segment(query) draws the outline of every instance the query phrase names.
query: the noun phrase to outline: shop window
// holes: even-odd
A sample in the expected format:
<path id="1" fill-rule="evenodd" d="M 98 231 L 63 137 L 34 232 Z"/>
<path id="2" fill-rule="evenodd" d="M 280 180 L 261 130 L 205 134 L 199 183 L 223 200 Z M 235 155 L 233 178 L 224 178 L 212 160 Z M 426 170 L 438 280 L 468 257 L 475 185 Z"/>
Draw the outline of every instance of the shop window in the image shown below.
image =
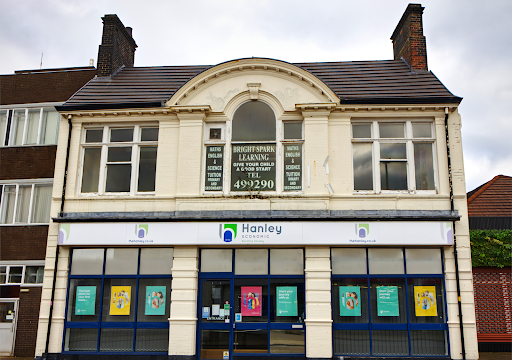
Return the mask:
<path id="1" fill-rule="evenodd" d="M 435 179 L 434 148 L 435 140 L 432 122 L 415 122 L 411 121 L 391 122 L 384 122 L 375 121 L 367 123 L 352 123 L 354 190 L 364 192 L 432 191 L 436 189 Z"/>
<path id="2" fill-rule="evenodd" d="M 268 275 L 268 249 L 235 249 L 235 275 Z"/>
<path id="3" fill-rule="evenodd" d="M 242 194 L 249 193 L 274 192 L 279 193 L 296 191 L 302 191 L 303 167 L 303 121 L 277 121 L 274 112 L 270 106 L 260 101 L 250 101 L 243 104 L 235 111 L 231 124 L 231 139 L 226 139 L 226 134 L 225 124 L 206 123 L 204 136 L 205 152 L 204 192 L 212 191 L 227 192 Z M 224 153 L 226 147 L 230 153 L 231 164 L 227 164 L 223 159 L 228 158 Z"/>
<path id="4" fill-rule="evenodd" d="M 42 284 L 44 276 L 44 261 L 30 261 L 31 265 L 27 265 L 9 264 L 5 262 L 0 262 L 0 285 L 18 285 L 27 286 L 36 285 L 40 286 Z"/>
<path id="5" fill-rule="evenodd" d="M 446 337 L 447 323 L 445 312 L 444 278 L 442 268 L 441 249 L 399 248 L 331 248 L 332 274 L 333 346 L 335 356 L 355 355 L 378 356 L 433 356 L 446 355 L 448 341 Z M 351 263 L 350 256 L 362 263 L 354 272 L 352 264 L 357 267 L 355 263 Z"/>
<path id="6" fill-rule="evenodd" d="M 69 278 L 68 295 L 65 328 L 64 351 L 101 353 L 106 352 L 125 353 L 150 352 L 154 354 L 167 354 L 169 340 L 168 319 L 170 315 L 171 285 L 171 275 L 169 266 L 157 266 L 163 262 L 163 256 L 171 256 L 168 260 L 172 265 L 172 249 L 166 248 L 103 248 L 99 249 L 73 249 L 71 259 L 71 269 Z M 155 261 L 151 265 L 151 260 L 154 255 Z"/>
<path id="7" fill-rule="evenodd" d="M 233 249 L 201 249 L 201 272 L 232 272 L 232 259 Z"/>
<path id="8" fill-rule="evenodd" d="M 303 249 L 270 249 L 270 275 L 304 275 L 304 258 Z"/>
<path id="9" fill-rule="evenodd" d="M 0 185 L 0 224 L 6 225 L 25 224 L 49 224 L 52 189 L 52 181 L 41 180 L 41 183 L 34 183 L 23 181 L 17 183 L 13 183 Z"/>
<path id="10" fill-rule="evenodd" d="M 60 117 L 59 113 L 52 108 L 26 108 L 22 109 L 0 110 L 0 146 L 44 145 L 56 144 Z"/>
<path id="11" fill-rule="evenodd" d="M 102 195 L 109 194 L 126 194 L 133 195 L 137 193 L 150 193 L 155 191 L 158 127 L 144 127 L 137 125 L 129 127 L 111 127 L 107 126 L 100 128 L 85 128 L 83 132 L 82 144 L 83 152 L 83 165 L 81 183 L 81 193 Z"/>

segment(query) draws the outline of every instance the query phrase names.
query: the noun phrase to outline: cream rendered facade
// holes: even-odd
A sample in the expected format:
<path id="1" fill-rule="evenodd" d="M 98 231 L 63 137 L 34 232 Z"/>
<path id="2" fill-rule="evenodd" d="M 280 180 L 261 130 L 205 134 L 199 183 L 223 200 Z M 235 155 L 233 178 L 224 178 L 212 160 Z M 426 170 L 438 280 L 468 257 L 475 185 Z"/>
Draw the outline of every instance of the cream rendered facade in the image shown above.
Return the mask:
<path id="1" fill-rule="evenodd" d="M 163 107 L 139 109 L 81 110 L 62 112 L 56 163 L 51 218 L 59 218 L 64 183 L 68 140 L 68 118 L 72 127 L 71 131 L 64 208 L 64 213 L 106 213 L 227 211 L 232 210 L 271 211 L 276 210 L 381 211 L 451 210 L 450 185 L 445 124 L 445 111 L 448 115 L 448 125 L 454 208 L 461 217 L 455 222 L 466 359 L 478 359 L 468 222 L 461 138 L 461 118 L 458 112 L 458 104 L 342 105 L 334 92 L 309 72 L 290 64 L 274 60 L 254 58 L 227 62 L 204 71 L 181 87 Z M 299 120 L 304 122 L 303 190 L 296 194 L 277 193 L 252 197 L 229 192 L 229 176 L 225 173 L 224 192 L 212 194 L 204 191 L 204 132 L 209 123 L 221 124 L 226 129 L 225 136 L 229 141 L 233 114 L 239 106 L 251 100 L 258 100 L 270 106 L 275 113 L 279 130 L 283 121 Z M 404 120 L 426 119 L 433 122 L 435 130 L 435 192 L 408 191 L 364 194 L 354 191 L 351 124 L 359 120 Z M 157 125 L 159 130 L 155 194 L 126 196 L 88 196 L 80 193 L 83 159 L 81 141 L 85 125 L 147 124 Z M 197 353 L 199 245 L 175 245 L 172 272 L 172 302 L 169 321 L 169 355 L 193 356 Z M 305 245 L 306 358 L 332 358 L 331 246 Z M 67 292 L 70 246 L 58 246 L 59 223 L 50 221 L 43 291 L 35 356 L 41 356 L 45 351 L 56 255 L 58 259 L 48 353 L 62 353 Z M 443 252 L 450 353 L 452 359 L 462 359 L 454 250 L 453 246 L 445 246 Z M 226 164 L 230 163 L 230 150 L 225 151 Z M 329 170 L 323 165 L 328 156 Z"/>

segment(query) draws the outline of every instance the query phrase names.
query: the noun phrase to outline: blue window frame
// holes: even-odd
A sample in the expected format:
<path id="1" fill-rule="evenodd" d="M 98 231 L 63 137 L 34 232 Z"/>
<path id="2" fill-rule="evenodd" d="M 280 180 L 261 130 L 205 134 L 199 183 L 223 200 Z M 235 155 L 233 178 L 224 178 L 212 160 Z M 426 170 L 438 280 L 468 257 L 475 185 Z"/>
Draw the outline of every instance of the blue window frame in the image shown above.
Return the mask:
<path id="1" fill-rule="evenodd" d="M 166 259 L 160 255 L 159 259 L 152 259 L 155 250 L 170 256 L 168 260 L 172 265 L 172 248 L 153 249 L 149 251 L 144 248 L 91 248 L 87 249 L 72 249 L 70 260 L 70 274 L 68 278 L 68 287 L 63 348 L 63 353 L 78 354 L 135 354 L 164 355 L 168 353 L 169 330 L 168 318 L 170 310 L 171 288 L 172 277 L 170 273 L 171 266 L 151 266 L 152 261 L 159 265 Z M 124 253 L 120 257 L 116 255 L 115 251 Z M 78 263 L 73 268 L 73 259 Z"/>
<path id="2" fill-rule="evenodd" d="M 420 274 L 417 265 L 408 273 L 407 256 L 401 256 L 403 263 L 397 267 L 403 269 L 401 274 L 386 274 L 384 269 L 382 274 L 370 270 L 370 257 L 365 247 L 366 271 L 360 267 L 352 274 L 335 273 L 336 264 L 332 264 L 333 271 L 332 278 L 333 344 L 333 356 L 417 356 L 448 357 L 449 351 L 446 300 L 442 262 L 442 252 L 439 248 L 439 270 L 428 269 L 425 274 Z M 428 301 L 429 310 L 425 310 L 427 305 L 422 308 L 421 301 Z M 335 256 L 331 256 L 331 261 L 341 261 Z M 407 249 L 400 248 L 403 255 Z M 391 269 L 388 272 L 401 272 Z M 386 295 L 387 288 L 390 294 Z M 435 288 L 435 294 L 431 293 Z"/>

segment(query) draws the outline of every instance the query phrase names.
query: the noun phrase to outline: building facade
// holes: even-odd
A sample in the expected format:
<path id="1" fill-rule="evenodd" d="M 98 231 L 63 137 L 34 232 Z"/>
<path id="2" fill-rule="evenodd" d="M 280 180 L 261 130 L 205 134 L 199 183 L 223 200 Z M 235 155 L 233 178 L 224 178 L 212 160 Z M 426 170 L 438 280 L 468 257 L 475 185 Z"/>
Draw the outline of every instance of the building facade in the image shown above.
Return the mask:
<path id="1" fill-rule="evenodd" d="M 393 35 L 395 60 L 377 61 L 293 64 L 265 58 L 236 59 L 214 66 L 178 66 L 138 68 L 129 63 L 110 76 L 98 76 L 59 108 L 61 119 L 44 282 L 36 355 L 66 359 L 108 357 L 116 358 L 157 356 L 176 359 L 239 359 L 243 357 L 343 358 L 392 356 L 478 359 L 466 201 L 458 105 L 462 99 L 451 94 L 427 68 L 425 40 L 422 33 L 422 6 L 409 4 Z M 115 52 L 125 55 L 132 36 L 119 21 L 117 34 L 124 34 Z"/>

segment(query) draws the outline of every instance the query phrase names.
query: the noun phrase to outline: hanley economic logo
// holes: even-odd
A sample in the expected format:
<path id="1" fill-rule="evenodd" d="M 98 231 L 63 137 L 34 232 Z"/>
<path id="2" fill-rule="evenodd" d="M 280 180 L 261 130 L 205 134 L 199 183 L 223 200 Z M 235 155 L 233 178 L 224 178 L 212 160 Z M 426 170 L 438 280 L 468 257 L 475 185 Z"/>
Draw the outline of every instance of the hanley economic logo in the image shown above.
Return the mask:
<path id="1" fill-rule="evenodd" d="M 220 224 L 219 227 L 219 235 L 221 239 L 225 242 L 230 242 L 234 240 L 236 238 L 237 234 L 237 224 Z"/>
<path id="2" fill-rule="evenodd" d="M 367 223 L 364 223 L 360 224 L 356 224 L 356 235 L 361 238 L 364 238 L 369 235 L 369 224 Z"/>
<path id="3" fill-rule="evenodd" d="M 149 231 L 149 225 L 147 224 L 137 224 L 135 229 L 135 233 L 138 238 L 143 238 L 148 235 Z"/>
<path id="4" fill-rule="evenodd" d="M 62 244 L 65 243 L 63 242 L 68 240 L 70 233 L 70 226 L 71 224 L 62 223 L 60 224 L 59 233 L 59 244 Z"/>

